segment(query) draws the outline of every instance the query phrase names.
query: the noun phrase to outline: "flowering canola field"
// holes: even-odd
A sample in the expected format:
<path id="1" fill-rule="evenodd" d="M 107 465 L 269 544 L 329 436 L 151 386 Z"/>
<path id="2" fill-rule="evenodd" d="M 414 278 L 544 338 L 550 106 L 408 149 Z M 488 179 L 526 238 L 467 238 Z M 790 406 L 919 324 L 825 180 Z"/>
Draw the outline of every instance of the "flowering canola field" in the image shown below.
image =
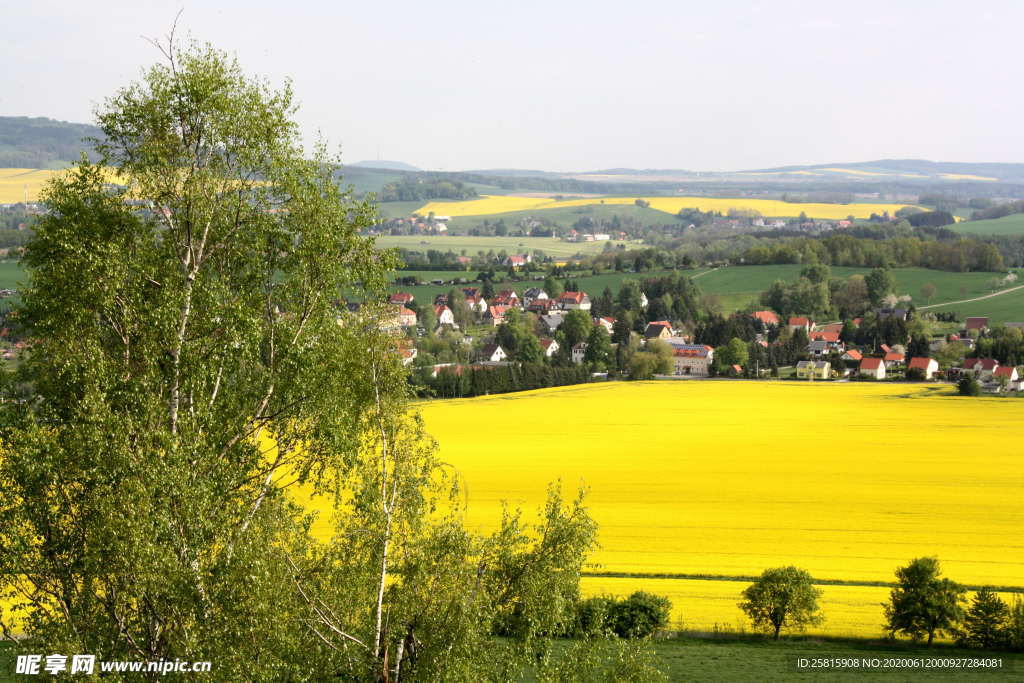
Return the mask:
<path id="1" fill-rule="evenodd" d="M 35 201 L 45 183 L 61 171 L 37 169 L 5 168 L 0 168 L 0 204 L 23 202 L 26 198 L 26 190 L 29 201 Z"/>
<path id="2" fill-rule="evenodd" d="M 802 212 L 812 218 L 840 220 L 852 215 L 856 218 L 869 218 L 872 213 L 881 214 L 887 211 L 890 215 L 907 205 L 899 204 L 860 204 L 790 203 L 777 200 L 737 198 L 687 197 L 645 197 L 651 208 L 675 215 L 683 208 L 696 208 L 702 211 L 714 211 L 726 214 L 731 209 L 755 210 L 765 217 L 797 217 Z M 637 197 L 612 197 L 559 200 L 548 198 L 486 195 L 478 199 L 463 201 L 429 202 L 415 212 L 424 216 L 430 213 L 453 217 L 487 215 L 520 211 L 583 206 L 600 204 L 611 205 L 633 205 Z"/>
<path id="3" fill-rule="evenodd" d="M 946 575 L 962 583 L 1024 587 L 1024 477 L 1020 441 L 1024 402 L 991 398 L 959 398 L 944 388 L 889 384 L 807 383 L 724 381 L 666 381 L 587 385 L 471 399 L 429 402 L 421 408 L 428 429 L 440 444 L 441 457 L 462 473 L 468 505 L 467 524 L 485 532 L 496 524 L 502 500 L 532 511 L 542 503 L 546 483 L 560 478 L 566 488 L 588 487 L 588 507 L 600 526 L 600 548 L 591 558 L 603 572 L 697 574 L 724 578 L 757 575 L 765 568 L 795 564 L 818 578 L 846 581 L 892 581 L 895 568 L 920 555 L 938 555 Z M 642 588 L 672 597 L 677 617 L 690 627 L 742 626 L 736 602 L 745 582 L 716 580 L 592 577 L 584 580 L 585 592 L 623 594 Z M 878 635 L 886 587 L 826 584 L 823 588 L 826 619 L 820 632 Z"/>

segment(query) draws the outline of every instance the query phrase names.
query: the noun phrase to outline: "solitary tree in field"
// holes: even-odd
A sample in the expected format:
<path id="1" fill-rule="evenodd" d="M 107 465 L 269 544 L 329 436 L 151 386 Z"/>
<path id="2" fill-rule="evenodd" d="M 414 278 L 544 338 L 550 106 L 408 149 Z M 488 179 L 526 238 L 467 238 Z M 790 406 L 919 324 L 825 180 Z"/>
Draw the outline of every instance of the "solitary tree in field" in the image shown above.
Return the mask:
<path id="1" fill-rule="evenodd" d="M 823 619 L 818 604 L 821 593 L 819 589 L 814 588 L 810 574 L 804 570 L 791 566 L 765 570 L 756 582 L 747 587 L 742 593 L 744 600 L 738 604 L 748 616 L 755 627 L 772 631 L 774 639 L 778 639 L 783 628 L 802 629 L 807 626 L 821 623 Z"/>
<path id="2" fill-rule="evenodd" d="M 933 283 L 929 282 L 924 284 L 921 288 L 920 293 L 927 303 L 930 303 L 936 292 L 936 287 Z"/>
<path id="3" fill-rule="evenodd" d="M 916 641 L 925 639 L 930 646 L 936 635 L 953 631 L 962 614 L 963 588 L 948 578 L 940 578 L 941 573 L 938 559 L 933 557 L 916 558 L 906 566 L 896 569 L 898 585 L 891 590 L 889 603 L 884 604 L 888 632 L 892 635 L 902 633 Z"/>

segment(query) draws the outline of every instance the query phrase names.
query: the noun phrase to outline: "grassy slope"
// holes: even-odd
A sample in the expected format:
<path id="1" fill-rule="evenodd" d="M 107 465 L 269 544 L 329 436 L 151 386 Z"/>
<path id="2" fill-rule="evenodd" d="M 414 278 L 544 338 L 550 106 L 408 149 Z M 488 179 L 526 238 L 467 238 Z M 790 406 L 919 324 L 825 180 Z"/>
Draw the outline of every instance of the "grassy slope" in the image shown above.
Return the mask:
<path id="1" fill-rule="evenodd" d="M 1024 214 L 1015 214 L 998 219 L 971 221 L 964 221 L 949 227 L 957 232 L 972 235 L 1024 235 Z"/>
<path id="2" fill-rule="evenodd" d="M 555 224 L 569 228 L 581 218 L 588 217 L 596 221 L 611 221 L 616 214 L 622 219 L 633 219 L 644 225 L 660 225 L 682 223 L 673 216 L 662 211 L 631 205 L 597 205 L 559 207 L 476 216 L 454 217 L 449 225 L 455 230 L 467 231 L 488 221 L 492 224 L 503 219 L 507 225 L 514 225 L 524 218 L 535 217 L 542 220 L 547 224 Z"/>
<path id="3" fill-rule="evenodd" d="M 467 255 L 473 255 L 481 251 L 486 252 L 492 250 L 496 253 L 504 249 L 509 254 L 529 252 L 540 250 L 553 257 L 570 257 L 578 253 L 591 254 L 600 253 L 609 244 L 616 245 L 622 243 L 605 241 L 599 242 L 571 243 L 552 238 L 532 237 L 493 237 L 404 235 L 400 236 L 383 235 L 376 238 L 377 245 L 382 248 L 395 247 L 403 247 L 411 250 L 424 251 L 428 249 L 450 250 L 460 255 L 464 249 Z"/>
<path id="4" fill-rule="evenodd" d="M 719 269 L 700 278 L 698 284 L 705 293 L 718 295 L 727 309 L 740 308 L 754 300 L 776 280 L 793 281 L 803 268 L 799 265 L 770 265 L 766 266 L 741 266 Z M 994 273 L 955 273 L 918 268 L 894 269 L 897 283 L 897 294 L 910 294 L 918 305 L 926 304 L 920 294 L 921 287 L 929 282 L 936 286 L 936 294 L 930 303 L 939 303 L 974 297 L 992 293 L 986 284 L 994 277 Z M 866 268 L 832 267 L 832 277 L 846 278 L 855 273 L 866 274 L 871 270 Z"/>
<path id="5" fill-rule="evenodd" d="M 929 309 L 932 312 L 954 311 L 959 313 L 961 317 L 972 316 L 988 316 L 991 323 L 1024 322 L 1024 288 L 999 296 L 971 303 L 957 304 L 952 304 Z"/>

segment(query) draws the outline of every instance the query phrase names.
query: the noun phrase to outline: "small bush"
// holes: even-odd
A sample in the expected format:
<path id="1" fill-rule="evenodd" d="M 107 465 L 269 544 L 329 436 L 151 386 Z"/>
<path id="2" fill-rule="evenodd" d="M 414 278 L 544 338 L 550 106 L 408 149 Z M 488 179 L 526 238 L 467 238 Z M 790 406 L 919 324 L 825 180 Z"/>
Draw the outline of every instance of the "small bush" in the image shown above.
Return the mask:
<path id="1" fill-rule="evenodd" d="M 620 600 L 608 597 L 597 597 L 582 601 L 577 606 L 575 625 L 575 636 L 591 636 L 605 634 L 613 634 L 621 638 L 645 638 L 668 625 L 672 604 L 667 598 L 643 592 L 635 592 L 627 598 Z"/>
<path id="2" fill-rule="evenodd" d="M 980 396 L 981 390 L 980 384 L 973 377 L 965 377 L 958 382 L 958 391 L 961 396 Z"/>

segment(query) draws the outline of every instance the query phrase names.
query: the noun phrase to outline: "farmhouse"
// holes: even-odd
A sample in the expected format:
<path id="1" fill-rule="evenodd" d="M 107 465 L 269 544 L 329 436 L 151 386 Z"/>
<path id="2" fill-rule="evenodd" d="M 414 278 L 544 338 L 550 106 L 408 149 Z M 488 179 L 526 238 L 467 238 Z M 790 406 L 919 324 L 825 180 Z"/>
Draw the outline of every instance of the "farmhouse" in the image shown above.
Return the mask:
<path id="1" fill-rule="evenodd" d="M 612 334 L 614 327 L 615 319 L 610 317 L 601 317 L 593 319 L 594 325 L 603 327 L 609 334 Z"/>
<path id="2" fill-rule="evenodd" d="M 393 305 L 406 306 L 414 300 L 414 297 L 411 293 L 400 292 L 389 295 L 389 303 Z"/>
<path id="3" fill-rule="evenodd" d="M 938 370 L 938 364 L 935 359 L 922 357 L 913 357 L 908 365 L 908 370 L 920 370 L 923 372 L 926 379 L 932 379 Z"/>
<path id="4" fill-rule="evenodd" d="M 558 342 L 551 338 L 544 338 L 539 341 L 541 349 L 546 357 L 550 358 L 558 351 L 559 347 Z"/>
<path id="5" fill-rule="evenodd" d="M 993 359 L 965 358 L 960 367 L 960 373 L 964 375 L 971 376 L 978 380 L 983 382 L 991 380 L 999 365 L 998 361 Z"/>
<path id="6" fill-rule="evenodd" d="M 790 317 L 788 321 L 788 327 L 792 332 L 802 328 L 808 334 L 814 326 L 813 321 L 806 317 Z"/>
<path id="7" fill-rule="evenodd" d="M 555 332 L 565 319 L 562 315 L 543 315 L 540 319 L 540 324 L 545 331 L 550 334 Z"/>
<path id="8" fill-rule="evenodd" d="M 411 327 L 417 325 L 417 314 L 413 311 L 403 306 L 398 308 L 398 318 L 399 324 L 403 327 Z"/>
<path id="9" fill-rule="evenodd" d="M 1017 368 L 1012 366 L 999 366 L 993 373 L 993 378 L 995 381 L 999 381 L 1004 378 L 1009 383 L 1016 383 L 1019 379 Z"/>
<path id="10" fill-rule="evenodd" d="M 672 331 L 670 323 L 667 321 L 657 321 L 653 322 L 650 322 L 645 329 L 644 334 L 645 339 L 649 340 L 654 339 L 666 339 L 672 336 Z"/>
<path id="11" fill-rule="evenodd" d="M 508 307 L 501 305 L 493 305 L 488 307 L 487 311 L 484 316 L 484 320 L 490 325 L 495 327 L 505 322 L 504 317 Z"/>
<path id="12" fill-rule="evenodd" d="M 872 377 L 876 379 L 884 379 L 886 376 L 886 368 L 883 358 L 862 358 L 859 368 L 859 373 L 861 376 Z"/>
<path id="13" fill-rule="evenodd" d="M 582 364 L 584 360 L 585 355 L 588 344 L 585 342 L 580 342 L 572 346 L 571 351 L 571 359 L 574 364 Z"/>
<path id="14" fill-rule="evenodd" d="M 849 361 L 860 362 L 863 358 L 861 352 L 855 349 L 850 349 L 845 352 L 840 358 L 845 361 Z"/>
<path id="15" fill-rule="evenodd" d="M 832 365 L 827 361 L 798 361 L 796 368 L 796 377 L 803 379 L 829 379 Z"/>
<path id="16" fill-rule="evenodd" d="M 884 356 L 883 359 L 887 369 L 890 369 L 902 366 L 905 361 L 904 355 L 895 351 L 887 351 Z"/>
<path id="17" fill-rule="evenodd" d="M 535 301 L 540 300 L 549 300 L 549 296 L 543 289 L 536 287 L 532 287 L 525 290 L 523 297 L 524 303 L 528 306 Z"/>
<path id="18" fill-rule="evenodd" d="M 491 343 L 484 346 L 481 352 L 481 360 L 488 362 L 499 362 L 504 360 L 508 357 L 501 346 L 496 344 Z"/>
<path id="19" fill-rule="evenodd" d="M 565 292 L 558 299 L 559 304 L 563 310 L 590 310 L 591 306 L 590 300 L 587 294 L 583 292 Z"/>
<path id="20" fill-rule="evenodd" d="M 759 321 L 766 326 L 773 326 L 777 327 L 780 323 L 780 320 L 777 314 L 768 310 L 764 310 L 751 313 L 751 317 Z"/>
<path id="21" fill-rule="evenodd" d="M 976 331 L 980 333 L 987 331 L 989 328 L 989 317 L 967 317 L 965 320 L 965 329 L 968 331 Z"/>
<path id="22" fill-rule="evenodd" d="M 438 325 L 454 325 L 454 316 L 450 308 L 446 305 L 439 305 L 434 307 L 435 314 L 437 319 Z"/>
<path id="23" fill-rule="evenodd" d="M 682 344 L 673 346 L 673 354 L 674 374 L 680 376 L 687 375 L 708 376 L 709 368 L 713 361 L 714 351 L 713 347 L 705 345 Z"/>

